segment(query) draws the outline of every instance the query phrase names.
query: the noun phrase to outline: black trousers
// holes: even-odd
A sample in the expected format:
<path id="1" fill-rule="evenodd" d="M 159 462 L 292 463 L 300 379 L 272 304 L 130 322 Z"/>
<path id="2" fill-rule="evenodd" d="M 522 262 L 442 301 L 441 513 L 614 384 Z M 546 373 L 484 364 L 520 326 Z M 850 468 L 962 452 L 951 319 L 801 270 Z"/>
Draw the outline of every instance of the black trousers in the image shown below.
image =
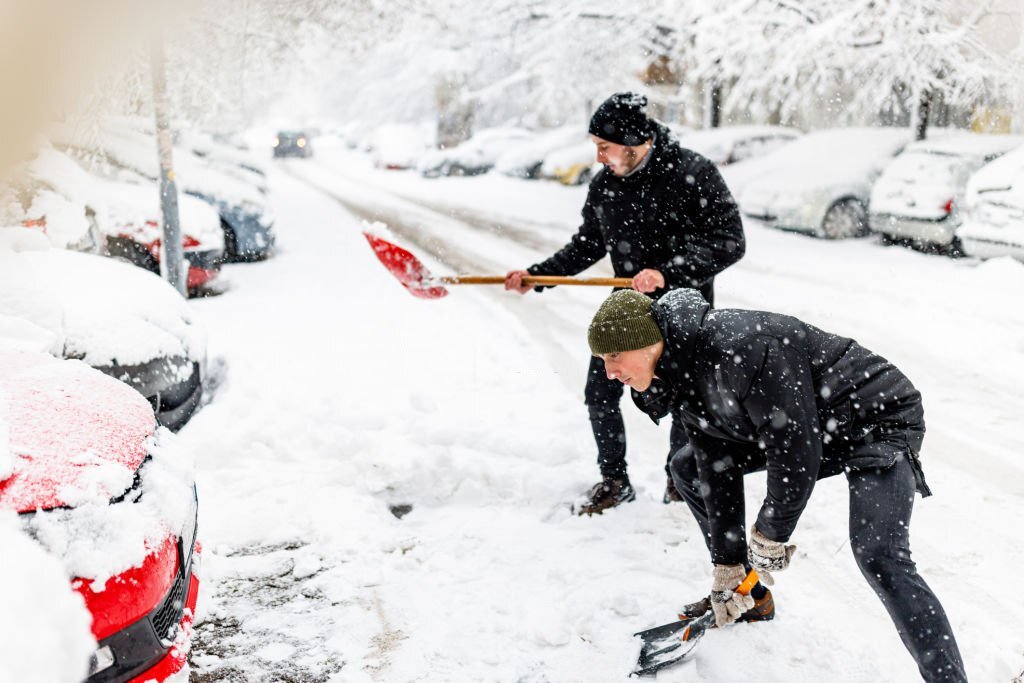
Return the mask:
<path id="1" fill-rule="evenodd" d="M 860 571 L 887 610 L 906 648 L 914 658 L 924 681 L 958 682 L 967 680 L 963 663 L 950 624 L 938 599 L 918 572 L 910 556 L 909 527 L 916 489 L 915 471 L 909 459 L 900 453 L 894 465 L 886 469 L 872 468 L 847 472 L 849 491 L 849 531 L 852 550 Z M 676 487 L 690 508 L 710 549 L 708 514 L 700 491 L 695 459 L 691 447 L 677 452 L 671 461 L 671 473 Z"/>
<path id="2" fill-rule="evenodd" d="M 620 405 L 625 385 L 617 380 L 609 380 L 606 375 L 604 363 L 600 358 L 591 357 L 584 395 L 597 448 L 597 461 L 602 477 L 621 478 L 627 476 L 626 449 L 626 436 Z M 673 412 L 673 422 L 668 456 L 664 470 L 669 473 L 669 462 L 675 452 L 688 445 L 688 439 L 682 423 Z M 703 297 L 714 306 L 713 279 L 698 289 Z"/>

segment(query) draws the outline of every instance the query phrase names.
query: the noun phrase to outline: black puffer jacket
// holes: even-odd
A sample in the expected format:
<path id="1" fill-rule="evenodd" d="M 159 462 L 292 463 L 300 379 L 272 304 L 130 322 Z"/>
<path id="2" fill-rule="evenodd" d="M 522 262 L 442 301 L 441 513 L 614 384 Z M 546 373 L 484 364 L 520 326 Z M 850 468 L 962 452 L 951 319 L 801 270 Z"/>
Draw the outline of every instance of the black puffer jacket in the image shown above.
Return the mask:
<path id="1" fill-rule="evenodd" d="M 849 468 L 888 468 L 900 454 L 911 459 L 921 494 L 929 494 L 917 457 L 925 431 L 920 393 L 894 365 L 848 338 L 828 333 L 790 316 L 758 311 L 721 309 L 713 312 L 694 290 L 681 290 L 669 293 L 655 303 L 652 310 L 667 343 L 656 368 L 657 380 L 643 394 L 633 393 L 638 406 L 656 419 L 679 407 L 694 450 L 710 522 L 713 561 L 726 565 L 746 560 L 743 488 L 743 472 L 767 468 L 767 495 L 756 519 L 757 528 L 772 540 L 788 541 L 817 480 Z"/>
<path id="2" fill-rule="evenodd" d="M 632 277 L 645 268 L 657 269 L 665 276 L 666 286 L 652 297 L 680 287 L 702 288 L 709 293 L 713 277 L 744 255 L 745 243 L 741 219 L 735 203 L 715 165 L 695 152 L 681 148 L 669 130 L 656 123 L 656 137 L 647 163 L 628 177 L 618 177 L 604 169 L 591 181 L 587 199 L 582 211 L 583 223 L 570 242 L 550 258 L 527 269 L 534 275 L 575 275 L 609 254 L 616 277 Z"/>

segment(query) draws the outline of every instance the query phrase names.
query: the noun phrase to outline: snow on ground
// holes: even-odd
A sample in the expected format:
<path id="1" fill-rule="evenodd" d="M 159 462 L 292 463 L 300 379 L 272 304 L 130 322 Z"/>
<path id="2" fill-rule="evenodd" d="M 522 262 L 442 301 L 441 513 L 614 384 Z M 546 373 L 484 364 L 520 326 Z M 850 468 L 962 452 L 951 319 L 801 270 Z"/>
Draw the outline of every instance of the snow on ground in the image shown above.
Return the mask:
<path id="1" fill-rule="evenodd" d="M 661 505 L 668 434 L 627 407 L 631 476 L 640 491 L 636 502 L 596 518 L 573 518 L 568 505 L 598 478 L 582 394 L 587 355 L 584 328 L 607 290 L 565 287 L 519 298 L 496 287 L 453 287 L 445 300 L 425 301 L 408 295 L 377 262 L 360 234 L 362 218 L 383 218 L 436 273 L 450 269 L 425 254 L 434 253 L 458 270 L 498 271 L 527 265 L 560 245 L 575 228 L 585 190 L 495 176 L 425 180 L 413 173 L 376 171 L 365 158 L 319 143 L 316 158 L 277 164 L 270 177 L 280 248 L 271 261 L 229 267 L 233 288 L 221 296 L 190 303 L 209 328 L 212 380 L 208 404 L 179 435 L 197 456 L 204 583 L 192 655 L 193 681 L 613 681 L 625 679 L 638 653 L 632 632 L 671 620 L 677 608 L 706 594 L 711 580 L 707 552 L 685 507 Z M 904 368 L 924 394 L 929 430 L 922 459 L 935 496 L 918 502 L 913 531 L 915 560 L 947 608 L 973 680 L 1008 680 L 1024 666 L 1024 637 L 1011 610 L 1000 608 L 1013 571 L 1024 559 L 1014 524 L 1024 510 L 1024 481 L 1016 452 L 1024 366 L 1024 311 L 1003 303 L 1024 285 L 1024 266 L 1015 262 L 951 261 L 868 242 L 827 242 L 748 225 L 748 256 L 718 280 L 718 306 L 774 309 L 856 338 Z M 860 576 L 848 548 L 846 482 L 835 478 L 819 483 L 794 538 L 799 553 L 775 589 L 779 617 L 770 624 L 736 626 L 707 636 L 695 662 L 662 672 L 657 680 L 906 681 L 917 673 L 881 605 Z M 748 510 L 763 496 L 763 477 L 748 477 Z"/>

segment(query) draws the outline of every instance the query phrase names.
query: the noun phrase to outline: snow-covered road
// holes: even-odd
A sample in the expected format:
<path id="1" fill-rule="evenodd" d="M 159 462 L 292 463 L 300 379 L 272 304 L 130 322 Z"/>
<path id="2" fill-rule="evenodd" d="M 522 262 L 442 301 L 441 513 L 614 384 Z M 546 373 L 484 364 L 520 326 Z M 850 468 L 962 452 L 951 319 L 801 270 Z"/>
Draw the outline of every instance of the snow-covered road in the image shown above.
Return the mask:
<path id="1" fill-rule="evenodd" d="M 192 659 L 192 681 L 619 681 L 629 673 L 638 651 L 631 632 L 672 619 L 676 608 L 707 593 L 711 576 L 707 554 L 685 507 L 660 504 L 668 432 L 628 409 L 631 475 L 640 490 L 637 502 L 592 520 L 572 517 L 566 505 L 596 480 L 592 440 L 582 400 L 586 322 L 607 291 L 567 287 L 519 298 L 496 287 L 461 287 L 444 300 L 424 301 L 409 296 L 376 261 L 360 234 L 360 216 L 385 216 L 438 273 L 451 265 L 497 271 L 529 264 L 569 238 L 584 197 L 582 189 L 494 177 L 424 180 L 413 174 L 375 171 L 362 157 L 322 144 L 316 159 L 290 161 L 271 175 L 280 251 L 268 262 L 228 267 L 230 291 L 192 304 L 209 327 L 214 396 L 180 435 L 198 456 L 204 586 Z M 1024 266 L 1014 262 L 953 261 L 864 242 L 830 243 L 748 225 L 748 256 L 718 280 L 718 305 L 783 311 L 856 339 L 903 367 L 924 394 L 929 430 L 922 459 L 935 497 L 918 501 L 912 534 L 916 561 L 948 611 L 973 680 L 1007 681 L 1024 666 L 1024 633 L 1016 617 L 1013 577 L 1024 559 L 1016 524 L 1024 518 L 1024 476 L 1020 459 L 1020 408 L 1024 394 L 1024 308 L 1010 303 L 1024 288 Z M 881 605 L 863 582 L 848 550 L 846 481 L 835 478 L 819 483 L 794 538 L 800 550 L 775 589 L 779 618 L 770 624 L 731 628 L 707 637 L 696 662 L 661 674 L 657 680 L 906 681 L 917 675 Z M 755 476 L 747 483 L 750 510 L 763 493 Z M 413 506 L 401 519 L 391 509 Z"/>

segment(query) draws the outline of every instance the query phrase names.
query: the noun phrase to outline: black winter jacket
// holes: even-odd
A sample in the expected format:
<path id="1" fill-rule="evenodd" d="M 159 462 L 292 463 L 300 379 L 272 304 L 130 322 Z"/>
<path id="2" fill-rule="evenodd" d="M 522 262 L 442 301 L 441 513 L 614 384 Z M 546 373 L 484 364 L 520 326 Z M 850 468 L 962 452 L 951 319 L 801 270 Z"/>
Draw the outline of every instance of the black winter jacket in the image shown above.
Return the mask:
<path id="1" fill-rule="evenodd" d="M 665 349 L 656 366 L 656 381 L 643 393 L 632 392 L 635 403 L 656 420 L 678 407 L 692 444 L 710 522 L 713 562 L 730 565 L 746 561 L 743 485 L 743 473 L 767 467 L 767 492 L 755 524 L 768 539 L 788 541 L 808 500 L 816 480 L 848 469 L 889 468 L 901 454 L 912 462 L 921 494 L 929 495 L 917 456 L 923 439 L 924 424 L 920 393 L 894 365 L 848 338 L 828 333 L 790 316 L 766 312 L 723 309 L 714 311 L 694 290 L 679 290 L 663 296 L 651 308 L 665 339 Z"/>
<path id="2" fill-rule="evenodd" d="M 616 277 L 632 277 L 645 268 L 657 269 L 665 276 L 666 287 L 651 295 L 656 296 L 680 287 L 702 288 L 709 294 L 714 276 L 744 256 L 745 243 L 741 219 L 736 205 L 715 164 L 694 152 L 681 147 L 666 127 L 656 124 L 656 136 L 646 164 L 628 177 L 619 177 L 603 168 L 593 179 L 582 211 L 583 223 L 570 242 L 550 258 L 529 268 L 531 275 L 575 275 L 609 254 Z"/>

